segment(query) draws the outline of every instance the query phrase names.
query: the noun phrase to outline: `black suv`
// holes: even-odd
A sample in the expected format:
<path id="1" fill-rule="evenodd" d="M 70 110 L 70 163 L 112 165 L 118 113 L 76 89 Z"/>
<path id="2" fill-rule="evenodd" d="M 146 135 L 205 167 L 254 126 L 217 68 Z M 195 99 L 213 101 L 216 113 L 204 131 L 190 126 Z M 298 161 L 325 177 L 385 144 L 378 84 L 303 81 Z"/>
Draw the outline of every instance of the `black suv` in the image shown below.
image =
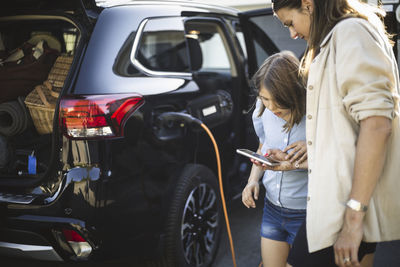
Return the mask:
<path id="1" fill-rule="evenodd" d="M 122 255 L 142 256 L 161 259 L 165 266 L 209 266 L 215 256 L 224 219 L 222 215 L 216 172 L 216 158 L 212 143 L 203 129 L 184 118 L 192 116 L 200 120 L 211 129 L 219 146 L 226 199 L 239 197 L 250 170 L 250 161 L 234 152 L 238 148 L 257 148 L 257 141 L 252 129 L 250 109 L 255 98 L 248 80 L 266 57 L 282 49 L 292 50 L 300 57 L 306 46 L 304 40 L 292 40 L 270 9 L 241 13 L 234 9 L 186 2 L 148 1 L 99 7 L 91 0 L 15 0 L 2 7 L 0 11 L 0 253 L 13 256 L 55 261 L 101 260 Z M 45 96 L 37 106 L 31 98 L 38 87 Z M 31 66 L 43 57 L 40 74 Z M 20 82 L 26 83 L 21 91 Z"/>

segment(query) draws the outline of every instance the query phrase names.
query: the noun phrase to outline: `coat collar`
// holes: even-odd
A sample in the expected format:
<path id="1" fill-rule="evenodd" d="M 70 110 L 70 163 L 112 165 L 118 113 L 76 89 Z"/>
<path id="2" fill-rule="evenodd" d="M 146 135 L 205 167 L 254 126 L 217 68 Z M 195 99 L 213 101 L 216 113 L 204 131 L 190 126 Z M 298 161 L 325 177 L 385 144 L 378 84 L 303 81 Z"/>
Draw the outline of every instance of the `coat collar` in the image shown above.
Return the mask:
<path id="1" fill-rule="evenodd" d="M 324 47 L 328 41 L 329 41 L 332 36 L 334 28 L 332 28 L 332 29 L 324 38 L 320 45 L 320 48 Z"/>

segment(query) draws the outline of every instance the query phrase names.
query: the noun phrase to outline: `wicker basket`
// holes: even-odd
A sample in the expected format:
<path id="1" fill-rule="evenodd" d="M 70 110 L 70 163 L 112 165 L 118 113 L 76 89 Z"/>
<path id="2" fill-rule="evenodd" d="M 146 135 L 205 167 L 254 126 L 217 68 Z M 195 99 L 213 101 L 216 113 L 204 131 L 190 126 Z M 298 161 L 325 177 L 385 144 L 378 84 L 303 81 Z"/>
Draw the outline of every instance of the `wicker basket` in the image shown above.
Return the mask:
<path id="1" fill-rule="evenodd" d="M 25 104 L 28 108 L 33 121 L 34 125 L 36 129 L 39 134 L 47 134 L 52 132 L 55 107 L 59 94 L 58 92 L 54 91 L 52 85 L 47 80 L 41 85 L 36 86 L 32 92 L 27 96 L 25 100 Z"/>
<path id="2" fill-rule="evenodd" d="M 64 82 L 71 66 L 73 58 L 72 56 L 63 55 L 58 57 L 57 58 L 54 64 L 49 73 L 47 81 L 48 80 L 53 86 L 53 87 L 61 89 L 64 85 Z"/>
<path id="3" fill-rule="evenodd" d="M 48 75 L 48 79 L 41 85 L 36 86 L 34 90 L 26 97 L 25 104 L 28 108 L 32 118 L 35 128 L 39 134 L 48 134 L 52 132 L 55 107 L 58 97 L 70 68 L 73 58 L 72 56 L 61 55 L 57 58 Z"/>

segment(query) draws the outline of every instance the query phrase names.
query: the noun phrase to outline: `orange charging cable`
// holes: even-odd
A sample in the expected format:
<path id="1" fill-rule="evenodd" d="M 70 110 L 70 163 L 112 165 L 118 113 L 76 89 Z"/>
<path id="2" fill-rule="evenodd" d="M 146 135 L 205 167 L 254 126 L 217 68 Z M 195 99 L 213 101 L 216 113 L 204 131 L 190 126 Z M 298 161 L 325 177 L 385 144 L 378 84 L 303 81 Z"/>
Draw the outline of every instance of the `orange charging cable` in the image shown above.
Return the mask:
<path id="1" fill-rule="evenodd" d="M 211 132 L 208 128 L 203 122 L 199 125 L 206 131 L 213 143 L 215 151 L 217 161 L 218 175 L 220 192 L 223 208 L 225 219 L 228 236 L 230 244 L 231 253 L 232 253 L 233 266 L 236 267 L 236 262 L 234 249 L 232 237 L 230 227 L 229 219 L 227 213 L 226 205 L 223 188 L 222 177 L 221 167 L 220 158 L 218 147 L 216 142 Z"/>

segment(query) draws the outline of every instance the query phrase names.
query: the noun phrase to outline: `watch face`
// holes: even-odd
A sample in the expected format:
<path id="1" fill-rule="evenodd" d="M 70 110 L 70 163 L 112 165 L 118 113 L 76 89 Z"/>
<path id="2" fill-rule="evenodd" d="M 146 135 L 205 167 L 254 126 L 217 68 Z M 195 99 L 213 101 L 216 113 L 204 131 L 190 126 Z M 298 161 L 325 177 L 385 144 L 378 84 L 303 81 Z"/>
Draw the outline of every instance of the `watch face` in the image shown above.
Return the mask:
<path id="1" fill-rule="evenodd" d="M 361 211 L 365 212 L 367 210 L 367 206 L 360 203 L 360 202 L 353 199 L 350 199 L 347 203 L 346 205 L 350 208 L 356 211 Z"/>

